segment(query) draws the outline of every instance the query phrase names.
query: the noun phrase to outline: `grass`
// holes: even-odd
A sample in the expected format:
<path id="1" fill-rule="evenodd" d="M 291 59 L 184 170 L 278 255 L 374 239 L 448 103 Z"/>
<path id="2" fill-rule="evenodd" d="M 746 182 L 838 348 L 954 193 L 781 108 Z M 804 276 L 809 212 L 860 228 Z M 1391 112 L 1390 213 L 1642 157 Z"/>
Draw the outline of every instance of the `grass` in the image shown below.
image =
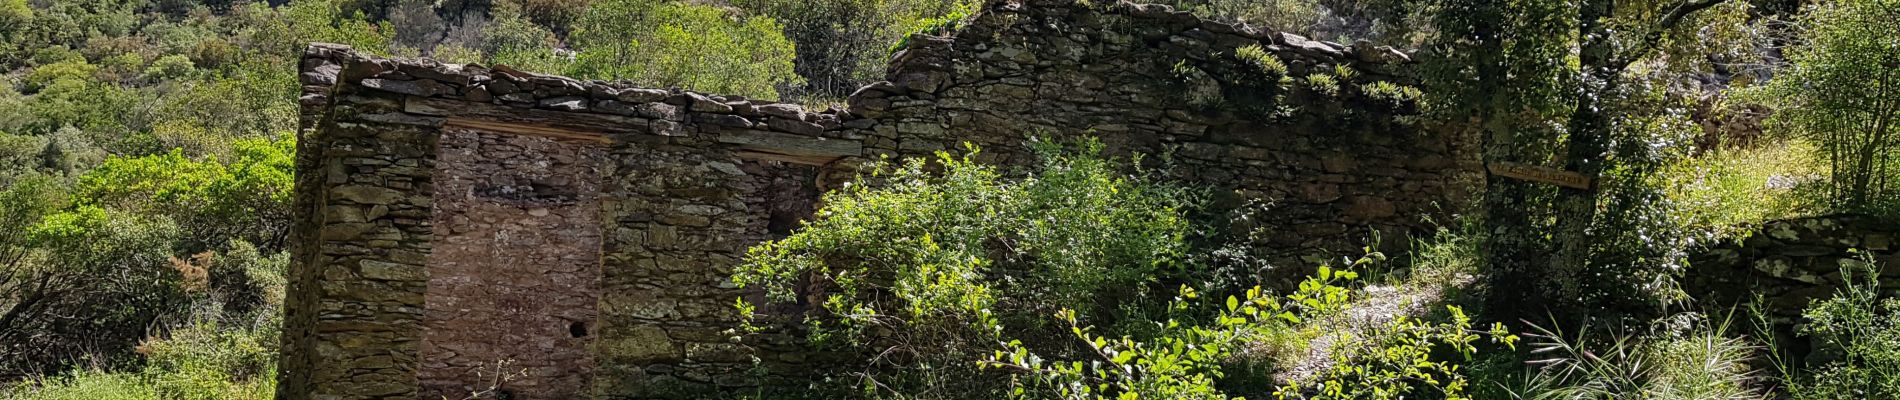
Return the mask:
<path id="1" fill-rule="evenodd" d="M 1732 234 L 1735 226 L 1775 219 L 1792 217 L 1814 212 L 1812 204 L 1801 190 L 1803 186 L 1824 179 L 1824 171 L 1817 157 L 1815 147 L 1803 141 L 1791 140 L 1752 148 L 1720 148 L 1669 166 L 1662 174 L 1668 197 L 1685 227 L 1717 236 Z"/>

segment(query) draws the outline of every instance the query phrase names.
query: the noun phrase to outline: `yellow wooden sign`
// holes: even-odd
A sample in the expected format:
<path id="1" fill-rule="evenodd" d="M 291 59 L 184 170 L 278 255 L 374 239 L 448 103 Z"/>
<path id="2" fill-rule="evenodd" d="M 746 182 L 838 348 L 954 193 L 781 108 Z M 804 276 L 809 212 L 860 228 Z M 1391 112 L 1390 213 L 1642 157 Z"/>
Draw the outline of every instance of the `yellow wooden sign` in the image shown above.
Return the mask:
<path id="1" fill-rule="evenodd" d="M 1579 189 L 1589 189 L 1593 182 L 1592 178 L 1579 173 L 1552 168 L 1507 162 L 1495 162 L 1486 165 L 1492 174 L 1522 180 L 1538 182 Z"/>

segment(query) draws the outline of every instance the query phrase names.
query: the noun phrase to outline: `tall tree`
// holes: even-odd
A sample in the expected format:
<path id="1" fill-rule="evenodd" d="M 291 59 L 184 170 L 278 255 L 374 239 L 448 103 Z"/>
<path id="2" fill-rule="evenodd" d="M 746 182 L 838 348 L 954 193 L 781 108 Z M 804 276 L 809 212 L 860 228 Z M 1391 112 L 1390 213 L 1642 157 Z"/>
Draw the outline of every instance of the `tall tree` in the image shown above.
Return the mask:
<path id="1" fill-rule="evenodd" d="M 1803 15 L 1799 24 L 1804 40 L 1789 51 L 1792 65 L 1754 96 L 1778 108 L 1772 127 L 1811 139 L 1822 152 L 1830 171 L 1825 196 L 1830 208 L 1866 212 L 1900 210 L 1900 23 L 1900 0 L 1843 0 L 1814 6 Z"/>
<path id="2" fill-rule="evenodd" d="M 1472 119 L 1474 134 L 1484 137 L 1486 163 L 1505 161 L 1559 167 L 1589 176 L 1601 176 L 1626 157 L 1615 141 L 1626 110 L 1618 107 L 1631 65 L 1654 58 L 1671 40 L 1693 34 L 1700 23 L 1692 17 L 1727 0 L 1584 0 L 1576 3 L 1557 0 L 1444 0 L 1436 19 L 1438 35 L 1433 52 L 1439 55 L 1433 77 L 1453 107 L 1446 111 Z M 1593 231 L 1603 207 L 1604 187 L 1555 188 L 1494 177 L 1488 180 L 1484 209 L 1488 229 L 1488 314 L 1501 319 L 1541 319 L 1548 313 L 1566 319 L 1582 317 L 1589 306 L 1586 281 L 1606 274 L 1590 259 L 1603 232 Z"/>

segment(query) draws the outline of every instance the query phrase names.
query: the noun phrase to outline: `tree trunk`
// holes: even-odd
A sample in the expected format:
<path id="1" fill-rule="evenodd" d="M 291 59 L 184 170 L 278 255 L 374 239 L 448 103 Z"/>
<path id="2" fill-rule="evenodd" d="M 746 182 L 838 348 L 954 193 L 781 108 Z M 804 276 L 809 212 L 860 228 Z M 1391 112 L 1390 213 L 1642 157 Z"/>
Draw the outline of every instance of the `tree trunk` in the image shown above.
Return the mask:
<path id="1" fill-rule="evenodd" d="M 1592 0 L 1584 3 L 1580 10 L 1580 30 L 1582 41 L 1579 57 L 1581 77 L 1574 111 L 1569 122 L 1568 142 L 1564 160 L 1566 169 L 1592 177 L 1599 177 L 1604 169 L 1609 140 L 1614 128 L 1604 99 L 1615 94 L 1621 66 L 1615 65 L 1617 59 L 1607 21 L 1615 7 L 1615 0 Z M 1543 282 L 1546 288 L 1554 291 L 1559 310 L 1554 310 L 1560 318 L 1579 317 L 1580 306 L 1587 305 L 1581 281 L 1589 278 L 1591 235 L 1589 228 L 1595 223 L 1599 192 L 1595 182 L 1587 189 L 1565 188 L 1558 199 L 1556 240 L 1558 251 Z"/>

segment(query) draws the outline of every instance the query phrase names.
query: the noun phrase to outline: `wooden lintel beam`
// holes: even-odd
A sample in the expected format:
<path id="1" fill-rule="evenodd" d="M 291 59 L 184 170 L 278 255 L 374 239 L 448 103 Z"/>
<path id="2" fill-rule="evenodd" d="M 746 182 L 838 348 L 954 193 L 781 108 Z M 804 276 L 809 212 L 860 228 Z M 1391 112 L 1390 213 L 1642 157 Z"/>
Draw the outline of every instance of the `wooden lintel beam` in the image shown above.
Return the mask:
<path id="1" fill-rule="evenodd" d="M 753 158 L 768 159 L 814 165 L 823 165 L 841 158 L 861 156 L 863 151 L 861 142 L 853 140 L 805 136 L 786 133 L 752 130 L 739 130 L 719 132 L 717 140 L 722 143 L 733 144 L 742 155 L 749 155 Z"/>
<path id="2" fill-rule="evenodd" d="M 600 133 L 570 130 L 554 127 L 513 123 L 479 119 L 456 117 L 449 117 L 444 124 L 445 127 L 459 127 L 488 132 L 516 134 L 548 137 L 557 139 L 576 140 L 595 142 L 602 144 L 611 144 L 614 140 Z"/>
<path id="3" fill-rule="evenodd" d="M 783 162 L 802 165 L 823 166 L 828 166 L 841 158 L 837 157 L 811 156 L 800 156 L 752 151 L 740 150 L 733 153 L 738 157 L 746 159 Z"/>

